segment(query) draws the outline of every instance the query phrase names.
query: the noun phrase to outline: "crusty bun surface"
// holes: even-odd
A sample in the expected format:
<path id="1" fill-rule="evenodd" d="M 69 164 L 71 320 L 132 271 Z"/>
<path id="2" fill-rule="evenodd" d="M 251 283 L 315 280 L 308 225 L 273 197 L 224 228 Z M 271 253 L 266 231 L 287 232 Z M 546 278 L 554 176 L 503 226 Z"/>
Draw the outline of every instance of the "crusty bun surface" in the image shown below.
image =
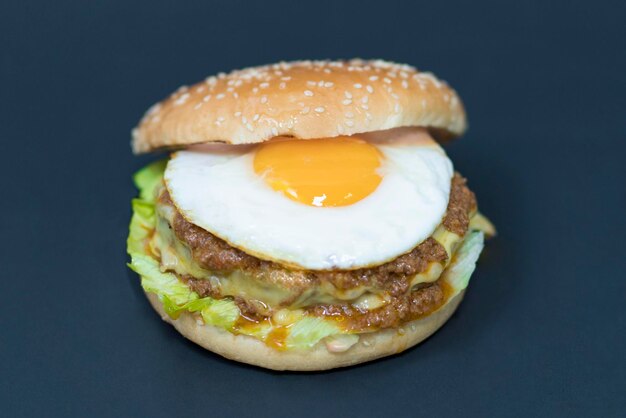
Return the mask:
<path id="1" fill-rule="evenodd" d="M 348 61 L 301 61 L 250 68 L 212 77 L 190 87 L 184 86 L 168 98 L 150 108 L 133 133 L 132 147 L 136 153 L 200 143 L 220 142 L 232 144 L 259 143 L 277 136 L 289 136 L 301 139 L 330 137 L 382 130 L 399 127 L 416 126 L 430 128 L 437 137 L 452 137 L 461 135 L 466 130 L 466 118 L 463 106 L 455 91 L 430 73 L 420 72 L 411 66 L 379 61 L 352 60 Z"/>
<path id="2" fill-rule="evenodd" d="M 299 350 L 277 351 L 256 338 L 243 335 L 235 335 L 223 329 L 198 323 L 191 313 L 184 313 L 176 320 L 172 320 L 165 312 L 157 296 L 151 293 L 146 294 L 152 306 L 160 315 L 162 319 L 171 324 L 185 337 L 206 349 L 229 359 L 274 370 L 310 371 L 325 370 L 353 365 L 399 353 L 423 341 L 443 325 L 454 312 L 463 298 L 464 290 L 448 302 L 441 309 L 426 317 L 406 324 L 399 329 L 388 329 L 368 334 L 362 334 L 357 344 L 344 352 L 338 353 L 329 352 L 324 344 L 320 343 L 310 350 Z"/>

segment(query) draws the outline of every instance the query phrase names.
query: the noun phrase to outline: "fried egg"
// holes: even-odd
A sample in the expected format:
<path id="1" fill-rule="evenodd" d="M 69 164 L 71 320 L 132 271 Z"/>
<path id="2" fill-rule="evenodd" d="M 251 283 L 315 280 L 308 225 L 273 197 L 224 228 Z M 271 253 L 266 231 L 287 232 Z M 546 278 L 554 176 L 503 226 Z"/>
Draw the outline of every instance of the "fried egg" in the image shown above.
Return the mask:
<path id="1" fill-rule="evenodd" d="M 278 138 L 258 145 L 228 145 L 210 144 L 194 146 L 184 151 L 176 152 L 168 163 L 164 178 L 173 202 L 187 220 L 219 237 L 233 246 L 262 259 L 275 261 L 292 267 L 317 270 L 362 268 L 381 264 L 409 251 L 430 236 L 443 219 L 448 203 L 453 167 L 446 154 L 423 128 L 401 128 L 345 137 L 305 140 Z"/>

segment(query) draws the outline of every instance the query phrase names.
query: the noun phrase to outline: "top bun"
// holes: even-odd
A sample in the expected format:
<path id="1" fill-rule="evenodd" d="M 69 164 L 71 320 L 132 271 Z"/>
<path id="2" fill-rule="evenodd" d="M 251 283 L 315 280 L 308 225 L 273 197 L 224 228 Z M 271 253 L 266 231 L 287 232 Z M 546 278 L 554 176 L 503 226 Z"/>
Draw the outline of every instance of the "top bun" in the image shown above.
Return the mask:
<path id="1" fill-rule="evenodd" d="M 132 148 L 135 153 L 142 153 L 165 147 L 176 147 L 193 144 L 217 142 L 232 144 L 260 143 L 276 136 L 288 136 L 301 139 L 330 137 L 411 126 L 430 128 L 436 137 L 452 137 L 461 135 L 466 130 L 466 118 L 463 106 L 455 91 L 430 73 L 417 71 L 414 67 L 377 60 L 369 61 L 356 59 L 348 61 L 301 61 L 250 68 L 210 77 L 191 87 L 183 86 L 167 99 L 151 107 L 133 132 Z"/>

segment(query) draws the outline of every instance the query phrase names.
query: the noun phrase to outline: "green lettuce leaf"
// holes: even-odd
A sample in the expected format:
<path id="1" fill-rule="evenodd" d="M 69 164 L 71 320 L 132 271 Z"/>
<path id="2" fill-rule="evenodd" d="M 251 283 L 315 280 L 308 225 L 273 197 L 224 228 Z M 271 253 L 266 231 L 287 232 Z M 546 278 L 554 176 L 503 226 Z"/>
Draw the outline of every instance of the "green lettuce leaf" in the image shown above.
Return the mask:
<path id="1" fill-rule="evenodd" d="M 205 307 L 200 311 L 205 323 L 209 324 L 227 329 L 231 329 L 239 317 L 240 313 L 239 309 L 235 303 L 232 300 L 222 299 L 217 300 L 213 299 L 211 304 Z"/>
<path id="2" fill-rule="evenodd" d="M 181 305 L 198 298 L 198 295 L 194 292 L 185 284 L 180 281 L 174 274 L 161 272 L 157 261 L 148 255 L 134 252 L 131 256 L 130 268 L 141 276 L 142 279 L 141 284 L 145 291 L 155 293 L 161 298 L 165 298 L 177 305 Z"/>
<path id="3" fill-rule="evenodd" d="M 144 253 L 145 240 L 155 227 L 156 220 L 155 211 L 155 189 L 161 183 L 167 160 L 161 160 L 152 163 L 141 169 L 133 176 L 134 183 L 139 190 L 139 198 L 132 199 L 132 207 L 133 213 L 129 229 L 129 235 L 127 241 L 127 252 L 131 255 L 135 253 Z"/>
<path id="4" fill-rule="evenodd" d="M 454 256 L 454 260 L 444 272 L 445 279 L 457 292 L 466 288 L 469 282 L 471 276 L 475 269 L 478 258 L 484 246 L 484 234 L 480 231 L 471 231 L 464 240 Z"/>
<path id="5" fill-rule="evenodd" d="M 341 333 L 341 331 L 336 325 L 325 319 L 317 317 L 304 317 L 291 326 L 289 330 L 289 334 L 286 340 L 286 346 L 290 349 L 301 349 L 310 348 L 317 344 L 322 339 L 331 335 Z"/>
<path id="6" fill-rule="evenodd" d="M 213 299 L 209 297 L 205 298 L 192 300 L 182 305 L 175 304 L 170 298 L 164 297 L 162 299 L 165 311 L 173 319 L 178 319 L 181 313 L 188 311 L 189 312 L 196 312 L 201 311 L 212 303 Z"/>
<path id="7" fill-rule="evenodd" d="M 167 164 L 167 159 L 161 159 L 163 160 L 156 161 L 144 167 L 135 173 L 133 177 L 134 184 L 139 190 L 139 199 L 149 202 L 154 202 L 155 194 L 155 190 L 161 181 Z"/>
<path id="8" fill-rule="evenodd" d="M 253 337 L 254 337 L 262 341 L 265 341 L 273 328 L 270 324 L 266 323 L 260 323 L 254 326 L 248 326 L 238 330 L 239 333 Z"/>
<path id="9" fill-rule="evenodd" d="M 132 205 L 133 213 L 129 229 L 129 235 L 127 241 L 127 252 L 130 254 L 144 252 L 145 241 L 155 226 L 156 221 L 154 204 L 140 199 L 132 199 Z"/>

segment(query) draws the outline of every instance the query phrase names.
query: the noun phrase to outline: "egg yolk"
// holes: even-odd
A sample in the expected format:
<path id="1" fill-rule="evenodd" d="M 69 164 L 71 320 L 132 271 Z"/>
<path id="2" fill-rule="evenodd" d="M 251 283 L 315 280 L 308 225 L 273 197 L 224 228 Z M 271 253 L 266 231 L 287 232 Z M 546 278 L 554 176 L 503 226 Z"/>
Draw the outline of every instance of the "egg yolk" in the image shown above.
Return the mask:
<path id="1" fill-rule="evenodd" d="M 279 139 L 265 143 L 259 146 L 254 157 L 254 169 L 257 174 L 263 177 L 269 186 L 297 202 L 319 207 L 333 207 L 350 205 L 361 200 L 373 192 L 381 182 L 382 178 L 378 171 L 383 156 L 376 147 L 361 139 L 354 137 L 341 136 L 332 138 L 301 140 Z"/>

